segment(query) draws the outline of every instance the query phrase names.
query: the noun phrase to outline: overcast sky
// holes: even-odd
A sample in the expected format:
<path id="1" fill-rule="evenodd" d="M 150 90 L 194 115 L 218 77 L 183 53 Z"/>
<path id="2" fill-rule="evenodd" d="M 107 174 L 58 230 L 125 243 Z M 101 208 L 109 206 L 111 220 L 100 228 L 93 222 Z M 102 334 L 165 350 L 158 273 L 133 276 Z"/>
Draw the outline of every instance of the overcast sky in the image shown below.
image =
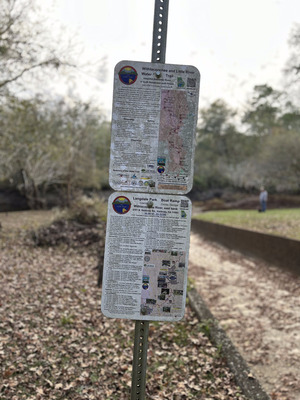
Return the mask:
<path id="1" fill-rule="evenodd" d="M 169 10 L 166 63 L 171 63 L 196 66 L 201 72 L 200 107 L 204 106 L 218 98 L 224 98 L 232 107 L 241 108 L 254 85 L 267 83 L 280 89 L 283 68 L 290 52 L 288 46 L 288 40 L 292 27 L 299 21 L 300 11 L 300 0 L 169 0 Z M 77 91 L 87 98 L 91 96 L 106 110 L 111 111 L 114 65 L 122 60 L 151 61 L 154 0 L 55 0 L 55 15 L 67 28 L 76 33 L 85 50 L 83 57 L 92 60 L 103 60 L 104 65 L 97 74 L 99 81 L 83 77 L 81 83 L 77 83 Z"/>

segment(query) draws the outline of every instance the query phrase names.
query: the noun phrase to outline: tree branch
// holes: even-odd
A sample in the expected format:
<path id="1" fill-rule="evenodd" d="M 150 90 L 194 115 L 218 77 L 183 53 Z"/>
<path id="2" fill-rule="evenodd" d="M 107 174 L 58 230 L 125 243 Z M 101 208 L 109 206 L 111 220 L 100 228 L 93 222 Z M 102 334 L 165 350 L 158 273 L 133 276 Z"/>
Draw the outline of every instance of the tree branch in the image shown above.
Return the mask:
<path id="1" fill-rule="evenodd" d="M 51 66 L 57 69 L 62 65 L 63 65 L 76 68 L 76 66 L 72 64 L 65 62 L 60 61 L 58 58 L 51 58 L 53 59 L 46 60 L 36 64 L 30 66 L 25 68 L 19 73 L 17 74 L 13 77 L 9 79 L 3 80 L 5 81 L 0 82 L 0 88 L 4 87 L 4 86 L 17 80 L 23 76 L 26 73 L 33 70 L 34 69 L 39 68 L 45 66 Z"/>

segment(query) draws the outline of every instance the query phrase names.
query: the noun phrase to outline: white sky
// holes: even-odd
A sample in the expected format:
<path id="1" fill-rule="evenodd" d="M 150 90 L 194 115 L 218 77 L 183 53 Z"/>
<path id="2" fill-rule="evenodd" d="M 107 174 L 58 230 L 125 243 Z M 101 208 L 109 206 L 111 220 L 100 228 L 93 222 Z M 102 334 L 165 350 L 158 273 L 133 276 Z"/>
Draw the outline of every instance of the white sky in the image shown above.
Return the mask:
<path id="1" fill-rule="evenodd" d="M 235 108 L 241 108 L 255 85 L 267 83 L 281 89 L 282 70 L 290 53 L 287 42 L 292 28 L 299 21 L 300 11 L 300 0 L 169 0 L 169 10 L 166 63 L 195 65 L 201 72 L 200 107 L 204 106 L 218 98 L 222 98 Z M 63 25 L 77 34 L 78 38 L 84 45 L 85 51 L 82 57 L 92 61 L 103 59 L 107 66 L 97 73 L 102 82 L 82 77 L 80 82 L 76 82 L 76 93 L 80 93 L 85 98 L 91 97 L 110 113 L 112 100 L 114 65 L 122 59 L 151 62 L 153 18 L 154 12 L 154 0 L 55 0 L 55 15 Z"/>

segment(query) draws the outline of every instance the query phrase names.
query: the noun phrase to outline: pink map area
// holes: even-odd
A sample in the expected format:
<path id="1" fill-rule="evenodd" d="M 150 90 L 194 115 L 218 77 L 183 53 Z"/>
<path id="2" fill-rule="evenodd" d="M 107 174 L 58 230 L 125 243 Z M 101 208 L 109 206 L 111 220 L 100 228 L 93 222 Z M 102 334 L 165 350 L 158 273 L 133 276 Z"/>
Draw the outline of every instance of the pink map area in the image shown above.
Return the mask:
<path id="1" fill-rule="evenodd" d="M 187 152 L 184 150 L 183 141 L 179 134 L 179 132 L 188 114 L 188 105 L 185 91 L 179 90 L 162 90 L 161 97 L 160 131 L 159 132 L 159 156 L 166 156 L 168 161 L 168 172 L 179 172 L 183 164 Z M 161 154 L 163 150 L 167 150 L 167 153 Z"/>

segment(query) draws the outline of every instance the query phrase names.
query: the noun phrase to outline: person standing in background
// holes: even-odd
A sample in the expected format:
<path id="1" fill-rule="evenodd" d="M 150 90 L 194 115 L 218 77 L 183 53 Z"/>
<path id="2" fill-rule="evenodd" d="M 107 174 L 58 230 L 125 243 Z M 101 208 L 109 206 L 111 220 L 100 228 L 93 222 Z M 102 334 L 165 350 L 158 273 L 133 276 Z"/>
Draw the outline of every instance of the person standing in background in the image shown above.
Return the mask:
<path id="1" fill-rule="evenodd" d="M 260 189 L 260 193 L 259 197 L 260 207 L 259 212 L 265 212 L 266 210 L 267 203 L 268 197 L 268 193 L 263 186 Z"/>

